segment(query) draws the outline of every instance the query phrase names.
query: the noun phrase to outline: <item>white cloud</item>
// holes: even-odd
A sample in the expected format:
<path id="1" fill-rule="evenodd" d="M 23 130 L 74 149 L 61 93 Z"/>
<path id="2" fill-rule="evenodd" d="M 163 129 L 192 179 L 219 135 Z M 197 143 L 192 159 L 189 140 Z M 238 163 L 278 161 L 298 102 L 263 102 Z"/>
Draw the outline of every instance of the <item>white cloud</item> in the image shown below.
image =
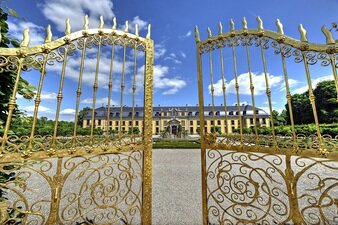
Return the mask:
<path id="1" fill-rule="evenodd" d="M 255 73 L 252 73 L 252 77 L 254 86 L 255 87 L 254 92 L 255 95 L 260 95 L 265 94 L 266 90 L 265 78 L 263 73 L 259 74 Z M 249 73 L 243 73 L 238 76 L 239 89 L 239 93 L 242 94 L 247 95 L 251 95 L 249 77 Z M 280 85 L 283 80 L 281 76 L 277 76 L 269 74 L 268 73 L 269 78 L 269 82 L 270 88 L 276 87 L 276 86 Z M 215 92 L 214 91 L 215 96 L 223 96 L 222 84 L 222 80 L 220 79 L 214 84 Z M 230 82 L 226 82 L 227 93 L 237 94 L 236 93 L 235 85 L 235 81 L 233 78 Z M 211 85 L 208 86 L 210 92 L 211 89 Z"/>
<path id="2" fill-rule="evenodd" d="M 13 36 L 21 42 L 21 41 L 23 37 L 23 30 L 27 28 L 29 28 L 30 32 L 30 46 L 40 45 L 44 42 L 45 30 L 42 26 L 39 26 L 31 22 L 23 21 L 21 20 L 16 19 L 12 20 L 8 21 L 9 29 L 9 34 Z"/>
<path id="3" fill-rule="evenodd" d="M 186 82 L 178 77 L 172 78 L 165 77 L 168 75 L 169 71 L 169 67 L 160 65 L 154 65 L 154 78 L 153 82 L 154 86 L 154 89 L 163 89 L 165 90 L 161 93 L 164 95 L 168 95 L 177 93 L 180 90 L 186 86 Z M 136 78 L 137 82 L 136 81 L 139 90 L 142 89 L 144 82 L 144 77 L 143 73 L 144 69 L 144 65 L 140 67 L 138 71 L 139 71 Z"/>
<path id="4" fill-rule="evenodd" d="M 48 112 L 52 112 L 52 110 L 50 108 L 40 105 L 38 109 L 39 112 L 44 112 L 44 113 Z M 23 110 L 28 112 L 29 113 L 35 112 L 34 111 L 35 106 L 33 105 L 30 106 L 27 106 L 23 108 Z"/>
<path id="5" fill-rule="evenodd" d="M 154 49 L 154 53 L 155 59 L 157 59 L 163 56 L 166 52 L 167 51 L 164 45 L 162 44 L 155 44 Z"/>
<path id="6" fill-rule="evenodd" d="M 42 92 L 41 95 L 41 100 L 52 101 L 56 101 L 57 99 L 57 94 L 54 92 Z"/>
<path id="7" fill-rule="evenodd" d="M 96 104 L 99 105 L 103 105 L 101 104 L 107 105 L 108 101 L 108 98 L 106 97 L 104 98 L 97 98 L 96 100 Z M 87 99 L 83 99 L 81 102 L 81 103 L 86 104 L 93 104 L 93 98 L 85 98 Z M 110 104 L 113 105 L 117 106 L 118 104 L 115 100 L 111 99 Z"/>
<path id="8" fill-rule="evenodd" d="M 60 114 L 65 115 L 74 115 L 75 113 L 75 109 L 67 108 L 62 110 L 61 109 Z"/>
<path id="9" fill-rule="evenodd" d="M 111 25 L 112 18 L 114 17 L 113 6 L 113 2 L 110 0 L 102 0 L 98 1 L 88 0 L 45 0 L 44 3 L 38 5 L 40 6 L 45 17 L 51 21 L 56 25 L 56 29 L 61 32 L 64 32 L 65 28 L 65 19 L 70 17 L 71 26 L 73 31 L 81 30 L 83 26 L 84 17 L 87 13 L 89 16 L 89 27 L 98 27 L 99 23 L 99 17 L 102 15 Z"/>
<path id="10" fill-rule="evenodd" d="M 141 19 L 140 18 L 139 16 L 136 16 L 132 19 L 134 20 L 128 21 L 129 25 L 129 32 L 134 33 L 135 31 L 135 25 L 138 24 L 139 31 L 145 30 L 147 29 L 147 25 L 149 24 L 148 22 Z M 124 30 L 125 29 L 125 25 L 122 25 L 121 28 L 121 30 Z"/>
<path id="11" fill-rule="evenodd" d="M 167 61 L 168 60 L 169 60 L 175 63 L 176 64 L 180 64 L 183 62 L 175 58 L 171 57 L 166 57 L 163 59 Z"/>
<path id="12" fill-rule="evenodd" d="M 179 37 L 182 39 L 184 39 L 189 37 L 193 34 L 192 33 L 190 29 L 187 33 Z"/>
<path id="13" fill-rule="evenodd" d="M 328 76 L 323 76 L 312 80 L 312 88 L 314 89 L 317 85 L 319 83 L 326 80 L 333 80 L 333 75 L 326 75 Z M 303 86 L 292 90 L 292 94 L 293 93 L 301 94 L 307 91 L 308 91 L 308 86 L 307 84 Z"/>
<path id="14" fill-rule="evenodd" d="M 186 58 L 186 54 L 182 51 L 180 51 L 181 57 Z"/>

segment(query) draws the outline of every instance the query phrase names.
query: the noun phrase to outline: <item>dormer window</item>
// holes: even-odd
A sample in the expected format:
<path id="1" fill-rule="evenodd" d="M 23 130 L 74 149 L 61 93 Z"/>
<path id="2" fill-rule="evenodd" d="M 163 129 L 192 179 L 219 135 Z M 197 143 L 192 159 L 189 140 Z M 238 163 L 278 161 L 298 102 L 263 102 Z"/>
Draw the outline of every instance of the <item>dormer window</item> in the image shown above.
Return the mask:
<path id="1" fill-rule="evenodd" d="M 118 117 L 120 116 L 120 113 L 118 112 L 116 112 L 115 116 Z"/>
<path id="2" fill-rule="evenodd" d="M 210 116 L 213 114 L 211 110 L 209 113 L 209 117 Z"/>
<path id="3" fill-rule="evenodd" d="M 188 116 L 192 116 L 192 112 L 190 112 L 189 111 Z"/>
<path id="4" fill-rule="evenodd" d="M 160 112 L 156 112 L 155 115 L 156 116 L 158 117 L 162 115 L 161 114 Z"/>
<path id="5" fill-rule="evenodd" d="M 220 111 L 217 111 L 216 114 L 216 116 L 220 116 Z"/>
<path id="6" fill-rule="evenodd" d="M 230 110 L 229 115 L 235 115 L 233 113 L 235 112 L 231 111 Z"/>
<path id="7" fill-rule="evenodd" d="M 197 112 L 196 111 L 195 116 L 198 116 L 199 114 L 199 112 Z"/>
<path id="8" fill-rule="evenodd" d="M 135 116 L 138 117 L 139 116 L 139 112 L 135 112 Z"/>

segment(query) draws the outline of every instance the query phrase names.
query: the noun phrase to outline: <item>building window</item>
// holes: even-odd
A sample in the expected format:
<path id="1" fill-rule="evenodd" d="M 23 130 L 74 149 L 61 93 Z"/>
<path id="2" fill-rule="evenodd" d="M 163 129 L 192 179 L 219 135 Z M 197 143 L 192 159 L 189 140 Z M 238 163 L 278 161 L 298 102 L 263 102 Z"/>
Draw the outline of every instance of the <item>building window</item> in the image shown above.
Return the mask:
<path id="1" fill-rule="evenodd" d="M 185 126 L 185 120 L 181 120 L 181 125 L 184 126 Z"/>
<path id="2" fill-rule="evenodd" d="M 135 115 L 137 118 L 139 116 L 139 112 L 136 112 Z"/>
<path id="3" fill-rule="evenodd" d="M 217 125 L 221 125 L 221 121 L 219 119 L 217 122 Z"/>
<path id="4" fill-rule="evenodd" d="M 233 120 L 231 120 L 231 125 L 235 125 L 235 121 Z"/>
<path id="5" fill-rule="evenodd" d="M 156 112 L 155 115 L 155 117 L 160 117 L 161 115 L 161 113 L 160 112 Z"/>
<path id="6" fill-rule="evenodd" d="M 125 126 L 125 121 L 122 121 L 122 125 Z"/>
<path id="7" fill-rule="evenodd" d="M 230 110 L 229 115 L 235 115 L 233 113 L 235 112 L 231 111 Z"/>
<path id="8" fill-rule="evenodd" d="M 250 118 L 250 124 L 253 124 L 254 121 L 253 118 Z"/>
<path id="9" fill-rule="evenodd" d="M 216 114 L 216 116 L 220 116 L 220 111 L 217 111 Z"/>
<path id="10" fill-rule="evenodd" d="M 262 121 L 263 124 L 266 124 L 266 118 L 263 118 Z"/>
<path id="11" fill-rule="evenodd" d="M 98 123 L 98 125 L 101 126 L 101 120 L 99 118 Z"/>
<path id="12" fill-rule="evenodd" d="M 239 113 L 240 112 L 236 111 L 236 115 L 239 115 Z"/>
<path id="13" fill-rule="evenodd" d="M 115 121 L 115 126 L 118 126 L 119 125 L 119 121 Z"/>
<path id="14" fill-rule="evenodd" d="M 113 122 L 114 121 L 109 121 L 110 126 L 112 126 Z"/>
<path id="15" fill-rule="evenodd" d="M 135 121 L 135 125 L 138 126 L 139 125 L 139 121 Z"/>
<path id="16" fill-rule="evenodd" d="M 159 132 L 159 128 L 157 126 L 156 128 L 156 134 L 160 133 Z"/>
<path id="17" fill-rule="evenodd" d="M 157 121 L 155 122 L 156 126 L 159 126 L 159 121 Z"/>
<path id="18" fill-rule="evenodd" d="M 199 114 L 199 112 L 197 112 L 196 111 L 195 116 L 198 116 Z"/>
<path id="19" fill-rule="evenodd" d="M 90 120 L 87 120 L 87 125 L 90 125 Z"/>
<path id="20" fill-rule="evenodd" d="M 120 129 L 117 127 L 114 129 L 117 131 Z"/>
<path id="21" fill-rule="evenodd" d="M 190 121 L 190 125 L 193 125 L 193 121 Z"/>
<path id="22" fill-rule="evenodd" d="M 190 112 L 189 111 L 188 116 L 192 116 L 192 112 Z"/>
<path id="23" fill-rule="evenodd" d="M 132 126 L 132 121 L 129 121 L 129 126 Z"/>
<path id="24" fill-rule="evenodd" d="M 193 127 L 190 127 L 190 134 L 193 134 Z"/>
<path id="25" fill-rule="evenodd" d="M 212 125 L 214 125 L 214 121 L 212 119 L 211 124 Z"/>
<path id="26" fill-rule="evenodd" d="M 114 115 L 117 117 L 119 117 L 120 113 L 118 112 Z"/>
<path id="27" fill-rule="evenodd" d="M 256 110 L 256 114 L 259 114 L 259 110 Z"/>
<path id="28" fill-rule="evenodd" d="M 198 125 L 200 125 L 200 121 L 198 119 L 197 124 Z"/>

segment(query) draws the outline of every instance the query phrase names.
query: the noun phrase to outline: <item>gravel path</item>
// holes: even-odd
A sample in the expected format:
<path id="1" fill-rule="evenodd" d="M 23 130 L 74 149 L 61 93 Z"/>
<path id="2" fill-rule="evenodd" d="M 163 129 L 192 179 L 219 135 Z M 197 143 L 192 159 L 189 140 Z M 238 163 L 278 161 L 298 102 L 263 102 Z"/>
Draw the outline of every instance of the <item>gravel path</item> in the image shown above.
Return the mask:
<path id="1" fill-rule="evenodd" d="M 199 150 L 191 149 L 157 149 L 153 151 L 153 224 L 156 225 L 187 225 L 202 224 L 201 207 L 201 186 L 200 157 Z"/>

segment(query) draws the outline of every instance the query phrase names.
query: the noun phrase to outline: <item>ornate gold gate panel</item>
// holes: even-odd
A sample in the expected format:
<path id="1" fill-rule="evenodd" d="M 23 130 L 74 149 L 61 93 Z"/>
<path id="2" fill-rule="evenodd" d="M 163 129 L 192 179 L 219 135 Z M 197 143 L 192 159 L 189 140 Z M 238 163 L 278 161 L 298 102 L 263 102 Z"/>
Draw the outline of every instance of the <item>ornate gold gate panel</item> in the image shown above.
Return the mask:
<path id="1" fill-rule="evenodd" d="M 0 48 L 0 72 L 7 71 L 15 74 L 16 80 L 8 106 L 8 114 L 0 144 L 0 176 L 7 178 L 0 181 L 0 190 L 5 196 L 0 202 L 0 224 L 151 224 L 152 180 L 152 92 L 154 45 L 150 35 L 150 24 L 146 38 L 139 36 L 138 26 L 133 27 L 135 34 L 129 33 L 130 28 L 127 21 L 123 31 L 118 30 L 115 18 L 111 29 L 104 28 L 104 21 L 102 16 L 98 29 L 89 29 L 87 16 L 85 16 L 83 30 L 72 33 L 69 19 L 66 20 L 65 36 L 56 40 L 52 40 L 51 26 L 47 26 L 45 44 L 29 47 L 30 36 L 28 28 L 24 32 L 20 48 Z M 36 70 L 40 73 L 36 92 L 34 112 L 31 118 L 31 130 L 29 136 L 20 137 L 10 134 L 13 112 L 17 106 L 16 100 L 20 78 L 24 71 Z M 41 95 L 50 74 L 57 73 L 54 67 L 60 68 L 58 89 L 55 108 L 53 132 L 48 135 L 36 135 L 38 128 L 38 113 L 43 101 Z M 74 127 L 67 137 L 59 135 L 61 109 L 65 97 L 74 99 Z M 87 124 L 90 135 L 79 135 L 78 121 L 81 101 L 88 88 L 85 88 L 85 79 L 93 81 L 89 92 L 92 96 Z M 70 68 L 69 64 L 74 62 L 73 58 L 80 59 L 76 62 L 77 74 L 77 86 L 72 95 L 65 96 L 65 86 L 69 80 Z M 97 124 L 96 108 L 101 106 L 96 102 L 100 92 L 106 95 L 105 117 Z M 127 103 L 132 114 L 128 120 L 132 132 L 127 133 L 123 122 Z M 119 113 L 112 114 L 112 98 L 117 98 Z M 109 73 L 101 68 L 106 66 L 102 60 L 103 56 L 109 59 Z M 86 70 L 91 61 L 95 61 L 93 74 Z M 139 99 L 144 110 L 135 116 Z M 112 121 L 119 123 L 116 132 L 112 132 Z M 106 87 L 100 87 L 104 73 L 110 80 L 104 80 Z M 141 136 L 133 132 L 135 127 L 141 127 Z M 98 124 L 103 131 L 101 135 L 95 133 Z M 141 65 L 136 64 L 143 59 Z"/>
<path id="2" fill-rule="evenodd" d="M 264 29 L 262 20 L 258 17 L 258 29 L 248 29 L 246 20 L 244 17 L 242 29 L 235 30 L 234 21 L 230 20 L 230 32 L 223 32 L 221 23 L 217 35 L 213 37 L 211 31 L 208 27 L 208 37 L 201 41 L 199 31 L 195 28 L 197 51 L 199 107 L 201 142 L 203 224 L 338 224 L 338 136 L 330 136 L 321 132 L 311 77 L 311 70 L 315 64 L 330 67 L 336 90 L 338 91 L 337 61 L 338 47 L 330 31 L 323 25 L 322 30 L 326 38 L 326 44 L 309 44 L 304 27 L 299 24 L 300 40 L 296 40 L 283 34 L 283 26 L 278 19 L 276 23 L 278 31 L 276 32 Z M 309 136 L 297 133 L 295 126 L 290 85 L 287 60 L 303 66 L 308 89 L 309 101 L 312 108 L 316 134 Z M 277 58 L 280 63 L 283 76 L 291 126 L 291 135 L 277 135 L 274 125 L 270 80 L 267 61 L 276 61 Z M 259 66 L 263 72 L 265 80 L 266 96 L 269 108 L 271 133 L 262 135 L 259 131 L 259 124 L 255 94 L 255 84 L 253 80 L 253 59 L 260 60 Z M 253 114 L 252 134 L 246 134 L 241 104 L 240 86 L 245 84 L 238 82 L 238 64 L 244 61 L 247 66 L 244 70 L 248 72 L 248 84 Z M 227 104 L 228 98 L 227 94 L 226 79 L 235 81 L 235 91 L 237 112 L 230 118 L 238 123 L 238 134 L 229 131 L 228 126 L 231 126 Z M 215 84 L 216 79 L 221 81 L 222 103 L 226 115 L 215 114 Z M 216 123 L 221 120 L 225 121 L 225 134 L 217 135 L 202 128 L 204 124 L 210 123 L 216 132 Z M 210 93 L 211 107 L 209 117 L 205 116 L 205 93 Z M 244 58 L 236 58 L 236 53 L 242 49 Z M 226 74 L 226 66 L 231 67 L 232 74 Z M 204 58 L 206 58 L 206 72 L 202 68 Z M 271 48 L 273 54 L 278 56 L 266 56 Z M 233 60 L 229 66 L 223 62 L 229 62 L 229 58 Z M 230 57 L 226 56 L 226 51 L 230 53 Z M 203 76 L 203 71 L 209 75 Z"/>

